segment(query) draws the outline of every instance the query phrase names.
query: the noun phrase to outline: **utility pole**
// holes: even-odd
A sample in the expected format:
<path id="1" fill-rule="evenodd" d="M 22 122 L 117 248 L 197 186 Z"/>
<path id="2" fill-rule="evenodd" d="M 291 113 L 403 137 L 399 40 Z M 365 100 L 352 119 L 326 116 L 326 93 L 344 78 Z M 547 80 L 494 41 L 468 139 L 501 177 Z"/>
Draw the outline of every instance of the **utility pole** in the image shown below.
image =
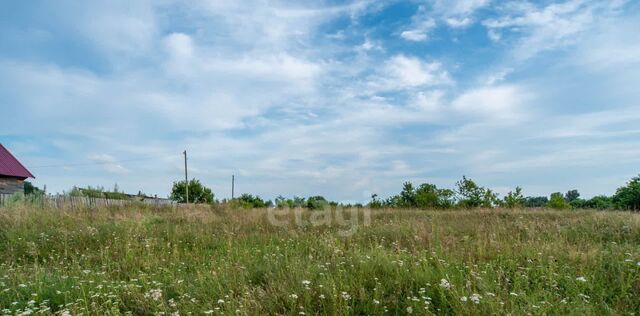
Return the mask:
<path id="1" fill-rule="evenodd" d="M 232 175 L 232 191 L 231 193 L 232 197 L 232 201 L 234 198 L 234 191 L 235 179 L 235 175 Z"/>
<path id="2" fill-rule="evenodd" d="M 189 196 L 188 185 L 189 185 L 187 169 L 187 153 L 186 149 L 183 153 L 184 155 L 185 173 L 185 179 L 186 197 L 186 204 L 190 203 L 189 202 Z"/>

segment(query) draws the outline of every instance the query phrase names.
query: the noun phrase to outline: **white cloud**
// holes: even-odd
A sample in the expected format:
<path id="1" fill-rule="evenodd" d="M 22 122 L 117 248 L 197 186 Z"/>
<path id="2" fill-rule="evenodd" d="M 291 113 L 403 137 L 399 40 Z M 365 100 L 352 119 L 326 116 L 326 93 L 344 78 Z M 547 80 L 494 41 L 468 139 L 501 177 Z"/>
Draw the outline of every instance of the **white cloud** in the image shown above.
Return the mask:
<path id="1" fill-rule="evenodd" d="M 528 93 L 520 87 L 512 85 L 504 85 L 500 86 L 496 86 L 480 88 L 468 91 L 456 98 L 452 103 L 452 107 L 457 111 L 463 114 L 467 114 L 476 115 L 494 120 L 500 120 L 508 124 L 512 121 L 522 118 L 524 109 L 523 105 L 527 99 Z"/>
<path id="2" fill-rule="evenodd" d="M 425 86 L 448 85 L 454 83 L 448 73 L 439 62 L 425 62 L 415 57 L 411 57 L 403 55 L 396 55 L 389 59 L 381 68 L 378 75 L 370 82 L 370 86 L 375 90 L 402 90 Z"/>
<path id="3" fill-rule="evenodd" d="M 472 18 L 466 17 L 462 17 L 464 18 L 446 18 L 445 21 L 448 25 L 454 28 L 463 28 L 468 26 L 472 24 L 473 22 Z"/>
<path id="4" fill-rule="evenodd" d="M 114 157 L 106 154 L 96 154 L 88 157 L 93 161 L 101 165 L 107 172 L 117 174 L 122 174 L 127 173 L 130 171 L 124 167 L 120 164 L 117 161 Z"/>
<path id="5" fill-rule="evenodd" d="M 572 0 L 561 3 L 553 3 L 539 7 L 528 2 L 509 2 L 502 7 L 504 12 L 500 17 L 486 20 L 482 22 L 488 29 L 488 37 L 494 41 L 499 41 L 502 37 L 500 32 L 509 32 L 521 34 L 513 51 L 514 57 L 518 60 L 526 60 L 544 51 L 556 49 L 572 44 L 592 26 L 596 20 L 615 14 L 622 4 L 618 1 L 608 1 Z"/>
<path id="6" fill-rule="evenodd" d="M 428 30 L 420 29 L 415 29 L 411 30 L 403 31 L 400 36 L 407 40 L 420 42 L 418 41 L 425 41 L 428 37 L 426 31 Z"/>
<path id="7" fill-rule="evenodd" d="M 428 33 L 437 26 L 436 21 L 431 16 L 428 12 L 426 6 L 420 6 L 417 13 L 412 17 L 412 23 L 408 26 L 406 30 L 402 31 L 400 34 L 401 37 L 406 40 L 419 42 L 426 41 L 429 37 Z"/>

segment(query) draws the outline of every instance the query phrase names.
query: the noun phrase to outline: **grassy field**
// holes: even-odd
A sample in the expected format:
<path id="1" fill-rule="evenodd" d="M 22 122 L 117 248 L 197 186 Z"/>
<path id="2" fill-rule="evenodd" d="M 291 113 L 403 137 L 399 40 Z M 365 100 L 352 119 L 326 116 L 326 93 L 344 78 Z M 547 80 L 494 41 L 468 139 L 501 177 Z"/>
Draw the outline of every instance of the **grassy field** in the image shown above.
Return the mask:
<path id="1" fill-rule="evenodd" d="M 17 207 L 0 210 L 0 310 L 6 315 L 26 312 L 46 314 L 194 314 L 286 315 L 399 314 L 520 314 L 627 315 L 640 314 L 640 215 L 620 212 L 503 210 L 437 211 L 398 210 L 360 211 L 358 223 L 338 225 L 332 219 L 318 226 L 316 214 L 306 211 L 275 216 L 281 224 L 275 225 L 266 210 L 231 210 L 202 207 L 156 210 L 140 207 L 87 210 L 46 210 Z"/>

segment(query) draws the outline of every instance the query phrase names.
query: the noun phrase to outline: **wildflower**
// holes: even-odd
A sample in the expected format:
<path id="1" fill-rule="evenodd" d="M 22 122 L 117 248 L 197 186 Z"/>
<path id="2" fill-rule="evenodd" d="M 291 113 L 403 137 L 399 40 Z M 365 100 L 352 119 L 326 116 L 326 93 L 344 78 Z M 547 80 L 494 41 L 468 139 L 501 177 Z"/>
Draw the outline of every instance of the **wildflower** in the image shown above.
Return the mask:
<path id="1" fill-rule="evenodd" d="M 479 304 L 482 297 L 481 295 L 474 293 L 470 296 L 470 299 L 473 303 L 478 304 Z"/>
<path id="2" fill-rule="evenodd" d="M 219 299 L 217 302 L 219 305 L 223 304 L 226 302 L 222 299 Z"/>
<path id="3" fill-rule="evenodd" d="M 162 290 L 160 289 L 153 289 L 146 293 L 145 296 L 147 298 L 151 298 L 155 301 L 157 301 L 161 299 L 162 295 Z"/>
<path id="4" fill-rule="evenodd" d="M 467 302 L 467 298 L 468 299 L 466 296 L 462 296 L 460 299 L 461 302 Z"/>
<path id="5" fill-rule="evenodd" d="M 510 292 L 510 295 L 514 296 L 518 296 L 518 294 L 514 292 Z"/>
<path id="6" fill-rule="evenodd" d="M 344 300 L 348 300 L 352 297 L 346 292 L 342 292 L 341 295 Z"/>
<path id="7" fill-rule="evenodd" d="M 638 263 L 637 261 L 637 266 L 640 266 L 640 260 Z"/>
<path id="8" fill-rule="evenodd" d="M 202 312 L 206 315 L 212 314 L 215 312 L 212 310 L 209 310 Z"/>
<path id="9" fill-rule="evenodd" d="M 586 278 L 582 276 L 578 277 L 577 276 L 576 280 L 582 282 L 587 282 Z"/>
<path id="10" fill-rule="evenodd" d="M 410 306 L 406 308 L 407 314 L 412 314 L 413 312 L 413 308 Z"/>
<path id="11" fill-rule="evenodd" d="M 291 294 L 288 296 L 292 299 L 294 299 L 294 300 L 298 298 L 299 297 L 295 294 Z"/>
<path id="12" fill-rule="evenodd" d="M 373 303 L 377 305 L 380 304 L 380 301 L 379 301 L 375 299 L 374 298 Z"/>
<path id="13" fill-rule="evenodd" d="M 451 287 L 451 285 L 448 280 L 445 279 L 441 279 L 440 283 L 440 287 L 441 287 L 445 289 L 450 289 Z"/>
<path id="14" fill-rule="evenodd" d="M 311 281 L 305 280 L 303 280 L 302 283 L 304 286 L 309 286 L 311 283 Z"/>
<path id="15" fill-rule="evenodd" d="M 319 297 L 321 299 L 325 299 L 325 295 L 324 294 L 320 294 Z"/>

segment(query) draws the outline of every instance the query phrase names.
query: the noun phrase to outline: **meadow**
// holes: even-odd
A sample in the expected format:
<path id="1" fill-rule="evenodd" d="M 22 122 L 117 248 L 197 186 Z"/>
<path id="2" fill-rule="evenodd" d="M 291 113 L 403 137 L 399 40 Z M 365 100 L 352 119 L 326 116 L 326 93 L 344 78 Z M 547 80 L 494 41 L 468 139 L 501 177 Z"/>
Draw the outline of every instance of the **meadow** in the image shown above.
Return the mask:
<path id="1" fill-rule="evenodd" d="M 480 209 L 472 210 L 363 210 L 328 213 L 345 219 L 338 225 L 334 216 L 318 225 L 317 211 L 297 210 L 274 216 L 264 209 L 240 210 L 203 206 L 154 208 L 147 206 L 114 207 L 93 209 L 45 209 L 16 206 L 0 210 L 0 310 L 2 314 L 116 315 L 121 314 L 146 315 L 356 315 L 401 314 L 476 315 L 499 314 L 528 315 L 636 315 L 640 313 L 640 214 L 624 212 Z"/>

